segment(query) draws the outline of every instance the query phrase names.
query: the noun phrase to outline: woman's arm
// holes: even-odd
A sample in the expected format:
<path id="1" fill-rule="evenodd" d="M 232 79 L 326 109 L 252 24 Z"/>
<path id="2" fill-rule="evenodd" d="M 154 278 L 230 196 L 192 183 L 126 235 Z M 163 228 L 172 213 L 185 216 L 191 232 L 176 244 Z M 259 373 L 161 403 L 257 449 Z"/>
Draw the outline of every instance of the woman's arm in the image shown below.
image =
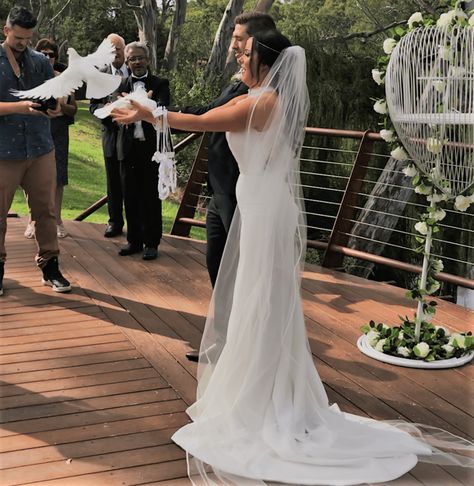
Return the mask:
<path id="1" fill-rule="evenodd" d="M 213 132 L 236 131 L 242 131 L 246 129 L 249 114 L 254 101 L 245 95 L 233 99 L 223 106 L 215 108 L 201 115 L 196 115 L 171 112 L 167 114 L 170 127 L 186 131 L 209 131 Z M 150 111 L 138 103 L 131 101 L 132 109 L 128 110 L 113 110 L 112 115 L 116 122 L 128 124 L 141 120 L 154 123 L 155 119 Z"/>

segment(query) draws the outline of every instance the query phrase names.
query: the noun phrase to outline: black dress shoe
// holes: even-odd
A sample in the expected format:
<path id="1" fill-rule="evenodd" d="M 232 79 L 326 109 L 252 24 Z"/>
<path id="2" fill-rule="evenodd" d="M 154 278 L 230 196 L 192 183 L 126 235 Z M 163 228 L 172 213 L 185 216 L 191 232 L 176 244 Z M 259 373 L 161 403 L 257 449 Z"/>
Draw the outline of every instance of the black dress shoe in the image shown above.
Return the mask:
<path id="1" fill-rule="evenodd" d="M 143 251 L 143 254 L 142 259 L 145 260 L 153 260 L 157 258 L 158 254 L 158 252 L 156 248 L 152 247 L 145 247 Z"/>
<path id="2" fill-rule="evenodd" d="M 195 350 L 191 351 L 186 353 L 186 358 L 190 361 L 194 362 L 198 362 L 199 360 L 199 352 Z"/>
<path id="3" fill-rule="evenodd" d="M 141 245 L 136 244 L 128 243 L 125 247 L 121 248 L 118 253 L 121 256 L 128 256 L 134 254 L 139 253 L 143 250 L 143 246 Z"/>
<path id="4" fill-rule="evenodd" d="M 122 228 L 117 227 L 111 224 L 108 224 L 106 228 L 104 233 L 104 237 L 111 238 L 122 234 Z"/>

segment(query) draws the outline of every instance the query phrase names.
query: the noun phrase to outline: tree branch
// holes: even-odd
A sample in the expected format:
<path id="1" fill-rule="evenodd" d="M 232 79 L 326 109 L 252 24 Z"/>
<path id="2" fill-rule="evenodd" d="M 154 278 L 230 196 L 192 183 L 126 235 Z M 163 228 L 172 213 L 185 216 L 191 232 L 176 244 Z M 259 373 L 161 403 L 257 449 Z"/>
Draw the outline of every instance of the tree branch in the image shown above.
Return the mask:
<path id="1" fill-rule="evenodd" d="M 356 38 L 362 38 L 366 39 L 379 33 L 384 32 L 388 30 L 397 26 L 406 24 L 406 19 L 401 21 L 397 21 L 385 26 L 383 26 L 373 31 L 367 32 L 358 32 L 349 34 L 341 37 L 341 36 L 327 37 L 320 39 L 324 41 L 335 40 L 348 40 Z"/>
<path id="2" fill-rule="evenodd" d="M 71 0 L 67 0 L 67 1 L 62 8 L 54 17 L 49 20 L 49 24 L 52 24 L 56 18 L 60 15 L 71 2 Z"/>

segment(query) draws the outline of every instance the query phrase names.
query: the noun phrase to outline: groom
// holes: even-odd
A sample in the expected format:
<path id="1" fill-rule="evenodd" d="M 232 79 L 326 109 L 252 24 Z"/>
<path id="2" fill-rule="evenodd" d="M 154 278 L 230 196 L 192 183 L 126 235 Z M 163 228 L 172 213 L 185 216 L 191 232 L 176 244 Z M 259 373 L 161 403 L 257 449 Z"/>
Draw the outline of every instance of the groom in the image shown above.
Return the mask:
<path id="1" fill-rule="evenodd" d="M 236 206 L 236 184 L 239 174 L 237 163 L 228 145 L 224 131 L 210 134 L 208 149 L 208 185 L 211 195 L 206 217 L 207 247 L 206 262 L 212 286 L 214 287 L 216 280 L 227 237 Z M 273 20 L 268 14 L 257 12 L 244 12 L 235 18 L 231 44 L 237 60 L 242 56 L 247 40 L 256 32 L 272 30 L 277 29 Z M 229 84 L 218 98 L 206 106 L 200 107 L 185 107 L 180 112 L 199 115 L 224 104 L 236 97 L 248 92 L 248 87 L 240 81 Z M 198 362 L 198 351 L 191 351 L 186 354 L 187 358 L 192 361 Z"/>

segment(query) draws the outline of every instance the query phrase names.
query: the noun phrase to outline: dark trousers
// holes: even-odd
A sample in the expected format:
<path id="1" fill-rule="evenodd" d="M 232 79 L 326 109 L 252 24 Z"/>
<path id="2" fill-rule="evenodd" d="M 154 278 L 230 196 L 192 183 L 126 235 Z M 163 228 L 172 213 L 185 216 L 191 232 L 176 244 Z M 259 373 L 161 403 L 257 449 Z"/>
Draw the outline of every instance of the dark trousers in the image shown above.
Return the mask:
<path id="1" fill-rule="evenodd" d="M 230 227 L 236 206 L 236 201 L 235 196 L 231 197 L 222 195 L 214 194 L 211 199 L 208 206 L 206 221 L 207 243 L 206 261 L 208 271 L 212 286 L 214 287 L 217 277 L 219 268 Z"/>
<path id="2" fill-rule="evenodd" d="M 162 204 L 158 194 L 158 164 L 151 160 L 156 148 L 144 142 L 134 141 L 131 150 L 121 165 L 125 212 L 127 223 L 127 239 L 129 243 L 139 245 L 143 244 L 148 247 L 158 248 L 162 235 Z"/>
<path id="3" fill-rule="evenodd" d="M 120 164 L 116 157 L 104 157 L 105 163 L 107 186 L 108 207 L 109 219 L 108 223 L 118 229 L 122 229 L 124 225 L 123 212 L 123 196 L 121 176 Z"/>

